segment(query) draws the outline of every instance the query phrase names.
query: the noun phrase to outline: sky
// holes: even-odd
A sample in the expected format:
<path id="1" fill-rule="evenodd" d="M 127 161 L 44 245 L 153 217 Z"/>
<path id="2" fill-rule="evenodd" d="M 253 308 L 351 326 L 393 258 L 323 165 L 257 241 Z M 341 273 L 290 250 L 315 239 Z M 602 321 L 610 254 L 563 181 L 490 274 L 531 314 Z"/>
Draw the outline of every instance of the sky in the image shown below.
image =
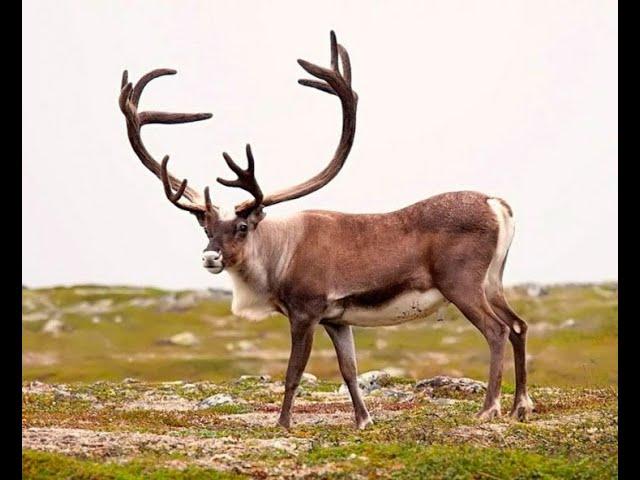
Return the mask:
<path id="1" fill-rule="evenodd" d="M 212 119 L 194 124 L 149 126 L 142 130 L 145 143 L 157 160 L 170 153 L 171 171 L 199 189 L 211 184 L 213 203 L 230 207 L 247 196 L 215 183 L 216 176 L 232 178 L 220 154 L 224 151 L 244 163 L 244 144 L 252 143 L 258 181 L 266 192 L 301 182 L 321 170 L 330 159 L 339 139 L 341 116 L 337 98 L 297 85 L 298 78 L 308 78 L 296 62 L 299 57 L 324 66 L 329 66 L 329 32 L 332 28 L 351 56 L 354 88 L 359 96 L 357 131 L 353 148 L 343 170 L 327 187 L 306 197 L 265 209 L 268 216 L 278 216 L 310 208 L 358 213 L 391 211 L 445 191 L 474 190 L 505 198 L 515 211 L 516 232 L 504 274 L 504 284 L 616 280 L 618 275 L 617 164 L 618 147 L 617 2 L 600 0 L 458 1 L 205 1 L 27 0 L 23 2 L 22 125 L 22 283 L 32 287 L 86 283 L 148 285 L 169 288 L 229 288 L 228 274 L 210 275 L 201 266 L 201 253 L 208 242 L 194 217 L 170 205 L 159 181 L 141 165 L 127 141 L 124 119 L 117 105 L 122 69 L 128 69 L 132 80 L 157 67 L 176 68 L 179 74 L 153 81 L 144 92 L 140 109 L 213 113 Z"/>

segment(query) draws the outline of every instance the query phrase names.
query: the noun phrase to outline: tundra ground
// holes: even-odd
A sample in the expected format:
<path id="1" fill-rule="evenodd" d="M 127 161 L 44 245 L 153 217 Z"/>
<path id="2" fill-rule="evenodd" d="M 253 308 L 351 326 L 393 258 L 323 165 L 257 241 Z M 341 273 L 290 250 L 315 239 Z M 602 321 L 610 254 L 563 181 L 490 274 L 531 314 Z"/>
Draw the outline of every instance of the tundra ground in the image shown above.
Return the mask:
<path id="1" fill-rule="evenodd" d="M 288 353 L 287 320 L 278 316 L 257 324 L 231 316 L 227 299 L 196 292 L 165 292 L 160 290 L 87 286 L 23 291 L 23 477 L 37 479 L 362 478 L 617 478 L 617 291 L 610 285 L 551 287 L 546 295 L 531 296 L 521 289 L 510 289 L 509 300 L 530 325 L 529 360 L 531 393 L 537 409 L 527 424 L 504 418 L 485 424 L 475 418 L 484 394 L 437 389 L 430 391 L 414 388 L 417 379 L 438 375 L 465 376 L 485 381 L 489 355 L 483 339 L 452 306 L 443 322 L 430 319 L 397 327 L 355 330 L 360 370 L 385 369 L 392 374 L 381 388 L 364 397 L 375 423 L 363 432 L 354 429 L 349 399 L 337 393 L 340 381 L 335 355 L 325 334 L 319 330 L 308 370 L 321 380 L 304 384 L 296 404 L 291 432 L 274 426 L 283 390 L 281 381 Z M 502 410 L 508 413 L 513 391 L 512 360 L 506 356 Z M 218 394 L 219 405 L 201 402 Z M 255 376 L 238 380 L 242 374 Z"/>

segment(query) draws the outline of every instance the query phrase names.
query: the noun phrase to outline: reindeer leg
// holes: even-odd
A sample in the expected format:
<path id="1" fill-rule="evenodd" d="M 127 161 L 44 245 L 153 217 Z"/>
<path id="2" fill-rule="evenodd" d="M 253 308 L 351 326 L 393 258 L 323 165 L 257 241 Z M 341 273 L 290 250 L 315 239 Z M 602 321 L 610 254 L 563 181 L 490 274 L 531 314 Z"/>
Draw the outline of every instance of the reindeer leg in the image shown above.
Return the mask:
<path id="1" fill-rule="evenodd" d="M 312 347 L 314 331 L 317 321 L 309 321 L 294 317 L 290 320 L 291 328 L 291 351 L 286 374 L 285 385 L 285 393 L 278 424 L 287 429 L 290 429 L 291 419 L 291 411 L 295 394 L 300 382 L 301 377 L 307 364 Z"/>
<path id="2" fill-rule="evenodd" d="M 527 327 L 527 323 L 514 312 L 509 305 L 501 292 L 497 292 L 489 297 L 491 305 L 494 310 L 510 327 L 509 339 L 512 345 L 514 357 L 516 384 L 516 390 L 512 409 L 511 416 L 521 421 L 525 421 L 531 413 L 533 409 L 533 403 L 527 392 L 526 342 Z"/>
<path id="3" fill-rule="evenodd" d="M 363 429 L 368 425 L 373 423 L 361 396 L 357 380 L 357 367 L 353 335 L 351 326 L 326 323 L 322 323 L 332 341 L 335 348 L 341 373 L 350 393 L 355 413 L 356 423 L 359 429 Z"/>
<path id="4" fill-rule="evenodd" d="M 490 363 L 488 387 L 483 407 L 477 416 L 483 420 L 489 420 L 501 415 L 500 400 L 504 351 L 509 332 L 509 328 L 496 314 L 492 309 L 481 286 L 481 282 L 477 282 L 477 286 L 466 284 L 459 284 L 442 292 L 484 336 L 487 341 L 490 351 Z"/>

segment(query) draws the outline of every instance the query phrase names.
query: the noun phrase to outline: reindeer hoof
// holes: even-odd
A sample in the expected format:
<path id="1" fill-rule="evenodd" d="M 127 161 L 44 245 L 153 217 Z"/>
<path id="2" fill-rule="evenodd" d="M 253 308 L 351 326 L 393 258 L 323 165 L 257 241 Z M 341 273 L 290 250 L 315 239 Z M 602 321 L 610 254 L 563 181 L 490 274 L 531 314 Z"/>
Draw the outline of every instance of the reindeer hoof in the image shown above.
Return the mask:
<path id="1" fill-rule="evenodd" d="M 287 430 L 290 430 L 291 426 L 291 422 L 289 418 L 286 418 L 280 417 L 277 422 L 277 425 Z"/>
<path id="2" fill-rule="evenodd" d="M 488 421 L 492 420 L 501 416 L 501 410 L 499 405 L 494 405 L 484 409 L 477 414 L 477 418 L 482 421 Z"/>
<path id="3" fill-rule="evenodd" d="M 526 421 L 529 417 L 533 410 L 533 403 L 530 398 L 527 397 L 519 400 L 515 403 L 511 412 L 510 416 L 515 419 L 522 422 Z"/>
<path id="4" fill-rule="evenodd" d="M 360 420 L 357 420 L 357 426 L 359 430 L 363 430 L 369 425 L 373 424 L 373 422 L 370 416 L 368 414 L 367 417 Z"/>

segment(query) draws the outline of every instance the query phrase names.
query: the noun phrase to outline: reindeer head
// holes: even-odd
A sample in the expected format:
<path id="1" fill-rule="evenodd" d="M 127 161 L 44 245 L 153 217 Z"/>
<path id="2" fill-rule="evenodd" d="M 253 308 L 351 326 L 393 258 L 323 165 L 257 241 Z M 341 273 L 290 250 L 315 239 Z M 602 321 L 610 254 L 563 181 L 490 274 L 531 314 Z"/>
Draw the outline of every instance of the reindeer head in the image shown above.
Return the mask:
<path id="1" fill-rule="evenodd" d="M 236 206 L 231 214 L 225 214 L 211 202 L 208 186 L 204 190 L 204 197 L 187 185 L 187 180 L 179 180 L 167 171 L 169 157 L 165 156 L 160 164 L 148 152 L 141 139 L 140 128 L 147 124 L 166 124 L 185 123 L 209 119 L 212 115 L 208 113 L 185 114 L 150 111 L 138 113 L 138 105 L 143 89 L 153 79 L 161 76 L 176 74 L 175 70 L 159 69 L 146 74 L 133 86 L 128 80 L 127 70 L 123 74 L 119 102 L 121 111 L 125 116 L 129 140 L 133 149 L 144 165 L 162 181 L 166 197 L 176 206 L 195 215 L 208 237 L 208 243 L 202 256 L 203 266 L 210 272 L 216 274 L 227 268 L 232 268 L 244 262 L 245 247 L 264 217 L 263 208 L 271 205 L 301 197 L 322 188 L 336 176 L 346 161 L 354 140 L 357 99 L 357 95 L 351 87 L 351 67 L 347 51 L 337 43 L 333 30 L 331 36 L 331 69 L 325 68 L 298 59 L 302 68 L 320 80 L 299 80 L 300 84 L 321 90 L 339 97 L 343 111 L 342 133 L 339 144 L 331 161 L 320 173 L 305 182 L 264 196 L 255 177 L 254 160 L 250 146 L 246 146 L 248 165 L 246 169 L 239 167 L 227 153 L 222 153 L 227 165 L 238 177 L 234 180 L 216 179 L 220 184 L 245 190 L 254 197 Z M 342 71 L 338 68 L 340 58 Z"/>

